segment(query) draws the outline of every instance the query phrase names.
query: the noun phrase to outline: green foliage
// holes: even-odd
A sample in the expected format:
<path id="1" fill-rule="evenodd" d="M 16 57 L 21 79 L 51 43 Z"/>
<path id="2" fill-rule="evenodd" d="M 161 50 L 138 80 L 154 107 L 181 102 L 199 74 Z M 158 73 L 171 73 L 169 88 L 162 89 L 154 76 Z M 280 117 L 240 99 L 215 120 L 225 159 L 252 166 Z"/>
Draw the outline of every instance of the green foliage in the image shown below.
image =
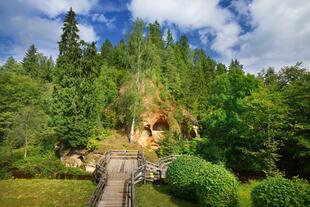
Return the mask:
<path id="1" fill-rule="evenodd" d="M 6 143 L 2 143 L 2 145 L 0 145 L 0 180 L 2 179 L 6 179 L 10 177 L 11 177 L 10 169 L 10 165 L 12 161 L 12 150 L 10 145 Z"/>
<path id="2" fill-rule="evenodd" d="M 198 154 L 203 158 L 208 161 L 212 163 L 219 164 L 224 164 L 226 163 L 225 150 L 220 147 L 214 142 L 211 140 L 207 138 L 201 138 L 197 140 L 196 147 L 196 154 Z"/>
<path id="3" fill-rule="evenodd" d="M 1 70 L 8 72 L 10 72 L 23 73 L 22 66 L 21 64 L 16 61 L 13 57 L 9 57 L 6 62 L 1 68 Z"/>
<path id="4" fill-rule="evenodd" d="M 74 12 L 70 10 L 65 18 L 63 32 L 59 46 L 60 55 L 57 60 L 57 67 L 53 96 L 53 122 L 60 140 L 71 147 L 87 146 L 88 140 L 97 124 L 98 112 L 98 101 L 95 83 L 99 74 L 99 68 L 96 48 L 94 43 L 87 44 L 83 41 L 79 42 L 78 30 Z"/>
<path id="5" fill-rule="evenodd" d="M 47 152 L 42 151 L 42 149 L 35 148 L 30 151 L 30 156 L 25 159 L 20 159 L 14 162 L 12 166 L 13 169 L 17 170 L 20 174 L 28 176 L 38 177 L 42 177 L 57 178 L 58 174 L 80 175 L 85 175 L 86 173 L 80 169 L 76 168 L 71 168 L 65 167 L 61 161 L 55 156 L 54 152 L 51 151 Z"/>
<path id="6" fill-rule="evenodd" d="M 22 75 L 14 72 L 5 70 L 6 71 L 0 71 L 0 132 L 0 142 L 4 137 L 8 133 L 10 128 L 13 124 L 19 111 L 21 111 L 23 107 L 30 105 L 37 106 L 41 103 L 41 97 L 42 92 L 41 85 L 36 81 L 32 80 L 29 76 Z M 36 110 L 41 107 L 36 107 Z"/>
<path id="7" fill-rule="evenodd" d="M 193 156 L 181 156 L 172 162 L 169 166 L 166 173 L 167 181 L 171 188 L 171 190 L 176 196 L 184 198 L 191 200 L 195 200 L 196 198 L 196 189 L 195 182 L 197 178 L 199 173 L 205 164 L 205 162 L 203 159 Z"/>
<path id="8" fill-rule="evenodd" d="M 111 42 L 107 39 L 102 45 L 101 47 L 100 54 L 102 61 L 106 63 L 111 63 L 112 61 L 113 50 L 113 46 Z"/>
<path id="9" fill-rule="evenodd" d="M 303 206 L 309 206 L 310 202 L 310 184 L 297 181 L 290 180 L 280 177 L 272 177 L 263 181 L 253 188 L 251 195 L 252 197 L 253 207 L 262 207 L 260 206 L 269 207 L 274 207 Z"/>
<path id="10" fill-rule="evenodd" d="M 156 151 L 157 155 L 160 157 L 177 154 L 189 154 L 193 155 L 196 154 L 196 147 L 197 143 L 195 142 L 198 140 L 192 140 L 190 141 L 183 138 L 182 136 L 178 135 L 170 134 L 166 134 L 163 139 L 162 139 L 158 142 L 159 146 L 159 147 Z"/>
<path id="11" fill-rule="evenodd" d="M 237 192 L 238 182 L 235 176 L 230 172 L 223 167 L 219 165 L 215 165 L 210 163 L 205 163 L 200 170 L 195 182 L 197 195 L 199 203 L 203 206 L 207 207 L 232 207 L 237 206 L 238 200 Z"/>

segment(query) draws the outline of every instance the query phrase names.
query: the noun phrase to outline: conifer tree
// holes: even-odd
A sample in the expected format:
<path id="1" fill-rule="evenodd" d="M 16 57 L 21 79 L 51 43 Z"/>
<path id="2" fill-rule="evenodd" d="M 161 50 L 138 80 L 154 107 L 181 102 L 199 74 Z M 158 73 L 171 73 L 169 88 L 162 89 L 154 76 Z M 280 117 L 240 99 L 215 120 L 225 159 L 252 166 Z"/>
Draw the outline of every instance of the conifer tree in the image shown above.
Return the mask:
<path id="1" fill-rule="evenodd" d="M 150 40 L 157 48 L 162 49 L 163 47 L 163 42 L 162 38 L 161 27 L 159 23 L 157 22 L 159 21 L 155 21 L 153 24 L 149 24 L 149 28 L 148 26 L 149 32 L 148 37 Z"/>
<path id="2" fill-rule="evenodd" d="M 104 62 L 108 63 L 111 63 L 112 61 L 113 46 L 111 42 L 107 39 L 102 45 L 101 49 L 100 52 L 101 50 L 100 56 L 101 54 L 101 58 Z"/>
<path id="3" fill-rule="evenodd" d="M 71 63 L 75 63 L 77 59 L 79 59 L 80 55 L 79 40 L 79 36 L 78 34 L 79 30 L 77 26 L 78 24 L 75 17 L 76 17 L 75 12 L 74 12 L 71 7 L 65 18 L 63 28 L 62 27 L 63 32 L 61 36 L 61 41 L 57 44 L 59 44 L 59 56 L 62 57 L 66 57 L 69 59 L 65 61 L 70 61 Z M 62 63 L 61 58 L 59 61 L 58 59 L 58 64 Z"/>
<path id="4" fill-rule="evenodd" d="M 166 48 L 170 47 L 168 46 L 173 46 L 174 42 L 173 36 L 170 29 L 168 29 L 167 34 L 166 44 Z"/>
<path id="5" fill-rule="evenodd" d="M 23 59 L 22 64 L 24 69 L 26 73 L 27 74 L 34 78 L 37 78 L 39 74 L 39 72 L 38 55 L 37 50 L 34 44 L 32 44 L 26 53 L 24 58 Z"/>
<path id="6" fill-rule="evenodd" d="M 190 49 L 187 37 L 185 36 L 187 35 L 182 35 L 178 44 L 179 48 L 180 51 L 183 59 L 186 63 L 190 60 L 189 59 Z"/>
<path id="7" fill-rule="evenodd" d="M 177 100 L 180 98 L 181 92 L 181 81 L 177 66 L 177 62 L 175 52 L 171 45 L 166 50 L 164 58 L 164 62 L 162 78 L 164 82 L 165 86 L 168 90 L 171 95 Z"/>
<path id="8" fill-rule="evenodd" d="M 96 51 L 94 44 L 88 44 L 79 41 L 77 23 L 75 19 L 75 14 L 71 8 L 64 20 L 63 34 L 61 36 L 61 40 L 59 43 L 59 55 L 57 62 L 56 76 L 54 82 L 55 86 L 53 96 L 53 119 L 55 127 L 61 141 L 72 147 L 86 146 L 89 138 L 96 124 L 95 118 L 96 104 L 96 99 L 94 85 L 95 80 L 98 76 L 98 72 Z"/>

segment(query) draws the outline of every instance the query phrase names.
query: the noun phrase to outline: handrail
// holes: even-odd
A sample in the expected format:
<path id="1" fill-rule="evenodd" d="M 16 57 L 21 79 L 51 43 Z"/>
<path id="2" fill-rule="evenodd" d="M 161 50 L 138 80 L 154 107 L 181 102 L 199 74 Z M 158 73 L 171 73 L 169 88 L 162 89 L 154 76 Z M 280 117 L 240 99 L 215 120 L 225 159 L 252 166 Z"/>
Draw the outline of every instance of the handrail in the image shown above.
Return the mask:
<path id="1" fill-rule="evenodd" d="M 135 207 L 135 190 L 134 185 L 140 182 L 159 180 L 162 179 L 163 171 L 164 167 L 171 163 L 175 159 L 180 155 L 172 155 L 159 159 L 157 163 L 153 163 L 146 160 L 144 156 L 143 152 L 136 150 L 113 150 L 105 153 L 103 157 L 97 162 L 94 174 L 95 181 L 98 183 L 96 188 L 87 204 L 87 207 L 96 207 L 101 199 L 104 189 L 108 180 L 108 172 L 106 168 L 108 164 L 112 158 L 120 158 L 124 157 L 124 158 L 128 159 L 128 157 L 136 157 L 138 165 L 138 168 L 131 172 L 131 176 L 126 183 L 127 193 L 126 197 L 127 207 Z M 147 176 L 148 172 L 154 174 L 151 176 Z"/>
<path id="2" fill-rule="evenodd" d="M 134 186 L 138 183 L 149 179 L 146 175 L 146 172 L 149 171 L 160 176 L 156 179 L 161 179 L 162 173 L 163 168 L 162 167 L 167 165 L 177 158 L 180 155 L 173 155 L 161 158 L 157 163 L 153 163 L 146 160 L 142 152 L 139 152 L 140 156 L 138 156 L 138 168 L 134 170 L 131 174 L 130 180 L 128 181 L 127 186 L 128 191 L 127 200 L 127 206 L 130 207 L 135 207 L 135 190 Z M 155 180 L 155 176 L 153 175 L 153 181 Z M 140 163 L 139 159 L 140 157 L 141 161 Z"/>
<path id="3" fill-rule="evenodd" d="M 98 162 L 96 165 L 96 168 L 93 174 L 94 175 L 94 179 L 97 184 L 96 188 L 93 193 L 91 197 L 86 205 L 88 207 L 96 207 L 101 199 L 104 189 L 108 180 L 108 172 L 106 168 L 108 163 L 109 163 L 113 155 L 120 155 L 117 157 L 126 157 L 136 155 L 138 160 L 139 158 L 139 153 L 141 153 L 137 150 L 114 150 L 110 151 L 107 151 L 103 156 Z"/>

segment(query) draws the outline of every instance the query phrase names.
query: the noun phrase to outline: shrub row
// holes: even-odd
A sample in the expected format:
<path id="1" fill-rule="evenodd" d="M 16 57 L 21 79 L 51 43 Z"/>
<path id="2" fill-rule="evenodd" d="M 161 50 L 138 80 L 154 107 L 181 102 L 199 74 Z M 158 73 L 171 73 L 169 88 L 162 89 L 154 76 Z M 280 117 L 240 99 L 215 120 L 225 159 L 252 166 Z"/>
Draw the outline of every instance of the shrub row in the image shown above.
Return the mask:
<path id="1" fill-rule="evenodd" d="M 198 199 L 199 203 L 203 206 L 215 206 L 213 207 L 236 206 L 237 204 L 237 190 L 238 182 L 235 176 L 230 172 L 221 166 L 209 163 L 200 158 L 192 156 L 181 156 L 170 164 L 167 173 L 167 181 L 170 186 L 172 191 L 176 196 L 191 200 Z"/>

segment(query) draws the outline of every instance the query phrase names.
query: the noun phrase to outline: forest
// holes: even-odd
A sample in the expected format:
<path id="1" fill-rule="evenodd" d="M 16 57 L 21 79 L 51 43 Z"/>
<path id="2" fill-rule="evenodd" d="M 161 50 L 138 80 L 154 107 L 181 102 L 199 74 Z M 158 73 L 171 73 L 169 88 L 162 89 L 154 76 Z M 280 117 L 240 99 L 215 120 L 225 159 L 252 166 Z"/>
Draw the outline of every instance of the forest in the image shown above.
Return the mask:
<path id="1" fill-rule="evenodd" d="M 160 97 L 152 102 L 160 108 L 168 111 L 179 126 L 185 126 L 178 130 L 170 124 L 169 129 L 158 143 L 158 147 L 155 151 L 158 157 L 174 154 L 197 156 L 206 161 L 227 168 L 238 177 L 247 176 L 256 176 L 260 178 L 279 176 L 302 179 L 306 182 L 310 179 L 310 72 L 300 61 L 290 66 L 284 66 L 280 69 L 269 68 L 263 69 L 257 74 L 246 73 L 242 63 L 234 58 L 228 66 L 216 61 L 202 49 L 192 49 L 186 36 L 182 35 L 179 39 L 174 39 L 170 29 L 165 35 L 161 26 L 157 21 L 146 25 L 141 19 L 136 19 L 126 37 L 114 46 L 107 38 L 100 48 L 96 48 L 95 42 L 89 43 L 80 39 L 75 12 L 70 10 L 65 17 L 61 36 L 58 44 L 59 54 L 56 60 L 41 53 L 35 45 L 30 46 L 21 63 L 10 56 L 0 70 L 0 179 L 10 179 L 16 172 L 37 177 L 53 177 L 57 173 L 66 173 L 80 175 L 86 174 L 83 169 L 67 167 L 62 162 L 59 156 L 59 149 L 85 149 L 92 152 L 97 149 L 98 145 L 111 130 L 128 136 L 128 145 L 132 144 L 133 128 L 143 127 L 141 115 L 145 109 L 145 98 L 141 90 L 149 85 L 153 87 L 148 92 Z M 198 126 L 199 136 L 191 136 L 189 125 L 193 121 Z M 184 115 L 184 111 L 190 115 L 191 121 Z"/>

